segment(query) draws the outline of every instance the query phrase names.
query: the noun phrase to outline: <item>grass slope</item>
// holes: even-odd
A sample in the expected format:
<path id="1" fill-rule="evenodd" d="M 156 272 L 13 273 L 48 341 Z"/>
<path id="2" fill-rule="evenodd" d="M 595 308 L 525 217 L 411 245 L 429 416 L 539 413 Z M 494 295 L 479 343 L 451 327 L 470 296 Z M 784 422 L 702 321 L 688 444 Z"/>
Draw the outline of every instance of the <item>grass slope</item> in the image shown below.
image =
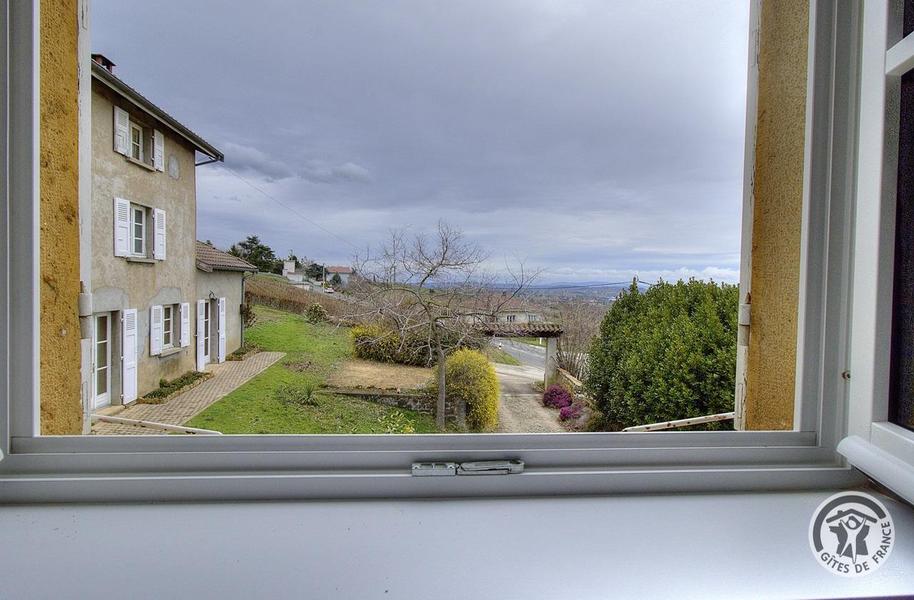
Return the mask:
<path id="1" fill-rule="evenodd" d="M 265 350 L 287 352 L 286 357 L 187 422 L 187 426 L 211 429 L 230 434 L 326 433 L 390 433 L 407 432 L 411 429 L 417 433 L 435 433 L 434 417 L 412 411 L 395 408 L 357 399 L 318 393 L 311 396 L 313 405 L 284 402 L 276 397 L 277 389 L 286 386 L 304 388 L 322 386 L 337 364 L 348 358 L 351 352 L 347 329 L 327 324 L 310 324 L 300 316 L 256 305 L 257 324 L 246 332 L 246 340 Z"/>

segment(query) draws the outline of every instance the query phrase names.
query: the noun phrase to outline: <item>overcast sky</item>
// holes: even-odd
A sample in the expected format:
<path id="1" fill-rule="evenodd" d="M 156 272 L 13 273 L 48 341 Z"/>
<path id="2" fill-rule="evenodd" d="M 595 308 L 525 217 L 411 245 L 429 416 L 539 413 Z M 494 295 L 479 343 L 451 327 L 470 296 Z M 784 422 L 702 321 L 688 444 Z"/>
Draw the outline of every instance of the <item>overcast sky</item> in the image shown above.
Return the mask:
<path id="1" fill-rule="evenodd" d="M 430 229 L 442 217 L 489 250 L 494 267 L 519 260 L 544 270 L 541 281 L 618 281 L 638 272 L 643 279 L 694 275 L 735 282 L 738 275 L 749 2 L 729 0 L 382 0 L 259 0 L 255 2 L 92 0 L 92 47 L 118 63 L 115 73 L 225 153 L 226 163 L 198 167 L 198 236 L 224 247 L 255 233 L 284 257 L 291 248 L 300 256 L 345 265 L 354 253 L 379 242 L 390 228 Z M 339 237 L 326 233 L 278 203 L 287 205 Z"/>

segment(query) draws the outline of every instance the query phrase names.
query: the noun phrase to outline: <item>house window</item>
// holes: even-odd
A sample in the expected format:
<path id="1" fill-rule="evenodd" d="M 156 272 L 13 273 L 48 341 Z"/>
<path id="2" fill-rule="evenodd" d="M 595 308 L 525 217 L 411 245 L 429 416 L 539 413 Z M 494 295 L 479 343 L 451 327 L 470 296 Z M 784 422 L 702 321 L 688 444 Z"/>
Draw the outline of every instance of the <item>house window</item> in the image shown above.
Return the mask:
<path id="1" fill-rule="evenodd" d="M 167 305 L 163 307 L 163 348 L 167 349 L 174 347 L 174 317 L 177 312 L 177 305 Z"/>
<path id="2" fill-rule="evenodd" d="M 835 429 L 774 432 L 667 434 L 642 434 L 602 433 L 558 441 L 552 436 L 492 440 L 494 436 L 445 436 L 431 445 L 425 437 L 376 436 L 355 442 L 345 437 L 314 440 L 312 435 L 294 439 L 270 438 L 263 441 L 213 435 L 186 443 L 178 436 L 151 436 L 143 440 L 102 440 L 89 436 L 79 439 L 44 439 L 38 435 L 37 408 L 33 382 L 37 380 L 37 361 L 27 362 L 34 352 L 3 355 L 3 372 L 28 373 L 12 380 L 16 393 L 9 393 L 11 412 L 9 434 L 0 430 L 0 443 L 23 456 L 18 464 L 8 460 L 2 462 L 21 468 L 21 464 L 79 474 L 88 462 L 78 454 L 82 450 L 113 454 L 93 470 L 109 469 L 116 474 L 150 473 L 151 469 L 181 473 L 196 470 L 239 469 L 239 452 L 258 452 L 254 460 L 243 464 L 285 469 L 281 477 L 263 481 L 274 486 L 271 497 L 338 493 L 330 477 L 311 476 L 310 472 L 340 471 L 340 482 L 348 483 L 346 471 L 358 471 L 358 477 L 388 496 L 437 489 L 404 476 L 415 458 L 446 459 L 470 456 L 519 457 L 529 460 L 530 467 L 548 469 L 547 477 L 523 477 L 483 478 L 466 477 L 448 480 L 440 491 L 453 494 L 458 485 L 482 493 L 534 494 L 554 491 L 548 482 L 537 489 L 537 480 L 548 479 L 558 488 L 588 492 L 648 491 L 652 489 L 726 489 L 742 485 L 742 489 L 781 486 L 792 488 L 843 481 L 846 470 L 836 468 L 832 451 Z M 17 257 L 10 272 L 11 289 L 18 294 L 16 307 L 25 307 L 27 316 L 35 316 L 41 307 L 28 304 L 31 282 L 37 281 L 34 256 Z M 14 216 L 23 227 L 10 227 L 11 241 L 26 249 L 34 246 L 22 244 L 38 233 L 39 224 L 31 219 L 37 211 L 19 211 Z M 14 322 L 10 333 L 35 343 L 35 317 Z M 844 410 L 832 397 L 803 394 L 826 410 Z M 31 55 L 20 56 L 32 46 L 13 48 L 10 60 L 26 66 L 36 64 Z M 813 149 L 830 146 L 819 128 L 809 128 L 809 144 Z M 31 171 L 9 168 L 17 184 L 28 184 Z M 137 491 L 183 489 L 180 493 L 191 494 L 182 482 L 181 486 L 155 485 Z M 53 464 L 32 457 L 40 452 L 52 453 Z M 15 154 L 10 167 L 32 165 Z M 204 489 L 225 493 L 225 488 L 203 481 Z M 816 280 L 817 273 L 800 272 L 801 281 Z M 816 201 L 824 196 L 817 187 L 807 195 Z M 10 146 L 24 136 L 20 127 L 10 139 Z M 209 308 L 207 304 L 205 336 L 209 343 Z M 831 77 L 832 66 L 823 70 L 815 63 L 815 70 Z M 34 189 L 30 208 L 37 208 L 38 190 Z M 19 114 L 14 122 L 30 126 L 30 121 Z M 817 419 L 825 428 L 839 419 Z M 803 381 L 822 379 L 802 371 Z M 758 474 L 747 470 L 745 464 L 759 465 Z M 702 477 L 696 477 L 690 468 L 698 464 Z M 828 273 L 832 262 L 829 258 L 821 270 Z M 820 44 L 816 36 L 817 51 L 831 46 Z M 3 309 L 9 307 L 6 298 L 0 298 Z M 639 468 L 634 474 L 628 470 L 631 464 Z M 118 484 L 101 482 L 111 489 Z M 828 11 L 829 3 L 823 3 L 822 11 Z M 314 481 L 302 481 L 301 473 Z M 817 23 L 826 21 L 816 13 Z M 193 455 L 200 448 L 201 459 Z M 181 450 L 170 455 L 168 449 Z"/>
<path id="3" fill-rule="evenodd" d="M 143 129 L 138 124 L 132 123 L 130 125 L 130 134 L 131 138 L 130 153 L 131 158 L 138 161 L 144 161 L 144 140 Z"/>
<path id="4" fill-rule="evenodd" d="M 891 388 L 889 402 L 889 422 L 914 431 L 914 332 L 911 328 L 914 324 L 914 242 L 914 71 L 907 71 L 901 75 L 897 90 L 899 97 L 897 124 L 897 166 L 894 170 L 896 181 L 893 316 Z M 903 20 L 903 36 L 914 34 L 914 2 L 905 2 Z"/>
<path id="5" fill-rule="evenodd" d="M 134 205 L 131 209 L 132 254 L 136 256 L 146 256 L 146 208 Z"/>
<path id="6" fill-rule="evenodd" d="M 94 377 L 93 382 L 94 386 L 93 409 L 110 404 L 111 356 L 111 330 L 110 315 L 102 314 L 94 317 Z"/>
<path id="7" fill-rule="evenodd" d="M 506 316 L 506 322 L 510 323 L 514 323 L 516 320 L 516 315 L 512 314 L 510 314 Z"/>
<path id="8" fill-rule="evenodd" d="M 207 301 L 204 305 L 204 319 L 203 323 L 204 327 L 204 357 L 207 363 L 210 359 L 210 341 L 211 309 L 211 302 Z"/>

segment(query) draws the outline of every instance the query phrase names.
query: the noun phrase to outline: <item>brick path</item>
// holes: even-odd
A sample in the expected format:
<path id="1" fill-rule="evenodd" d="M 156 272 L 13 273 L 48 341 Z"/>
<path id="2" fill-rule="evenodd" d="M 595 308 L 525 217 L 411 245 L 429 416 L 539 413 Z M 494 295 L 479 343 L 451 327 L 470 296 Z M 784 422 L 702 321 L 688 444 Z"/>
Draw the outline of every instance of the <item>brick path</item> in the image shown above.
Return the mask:
<path id="1" fill-rule="evenodd" d="M 112 416 L 177 425 L 182 425 L 207 407 L 228 394 L 285 356 L 283 352 L 261 352 L 250 356 L 242 361 L 229 361 L 219 364 L 211 364 L 206 369 L 215 376 L 163 404 L 135 404 Z M 160 435 L 169 433 L 160 429 L 98 421 L 92 425 L 92 433 L 100 435 Z"/>

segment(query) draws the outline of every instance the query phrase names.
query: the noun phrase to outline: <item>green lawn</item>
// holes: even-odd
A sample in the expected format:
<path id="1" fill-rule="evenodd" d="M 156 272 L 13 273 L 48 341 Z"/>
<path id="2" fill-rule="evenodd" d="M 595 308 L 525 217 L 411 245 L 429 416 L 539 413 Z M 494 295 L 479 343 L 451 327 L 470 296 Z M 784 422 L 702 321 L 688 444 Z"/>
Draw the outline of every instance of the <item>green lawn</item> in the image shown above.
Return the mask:
<path id="1" fill-rule="evenodd" d="M 516 341 L 530 345 L 541 347 L 545 347 L 546 343 L 545 338 L 515 338 Z"/>
<path id="2" fill-rule="evenodd" d="M 282 351 L 287 353 L 286 357 L 187 422 L 187 426 L 211 429 L 230 434 L 327 433 L 432 433 L 436 431 L 433 416 L 357 399 L 326 394 L 319 390 L 336 364 L 349 357 L 351 353 L 348 329 L 328 324 L 310 324 L 298 315 L 255 305 L 258 322 L 246 332 L 246 340 L 266 351 Z M 294 402 L 287 399 L 291 390 L 304 401 Z M 308 399 L 307 391 L 316 390 Z"/>

